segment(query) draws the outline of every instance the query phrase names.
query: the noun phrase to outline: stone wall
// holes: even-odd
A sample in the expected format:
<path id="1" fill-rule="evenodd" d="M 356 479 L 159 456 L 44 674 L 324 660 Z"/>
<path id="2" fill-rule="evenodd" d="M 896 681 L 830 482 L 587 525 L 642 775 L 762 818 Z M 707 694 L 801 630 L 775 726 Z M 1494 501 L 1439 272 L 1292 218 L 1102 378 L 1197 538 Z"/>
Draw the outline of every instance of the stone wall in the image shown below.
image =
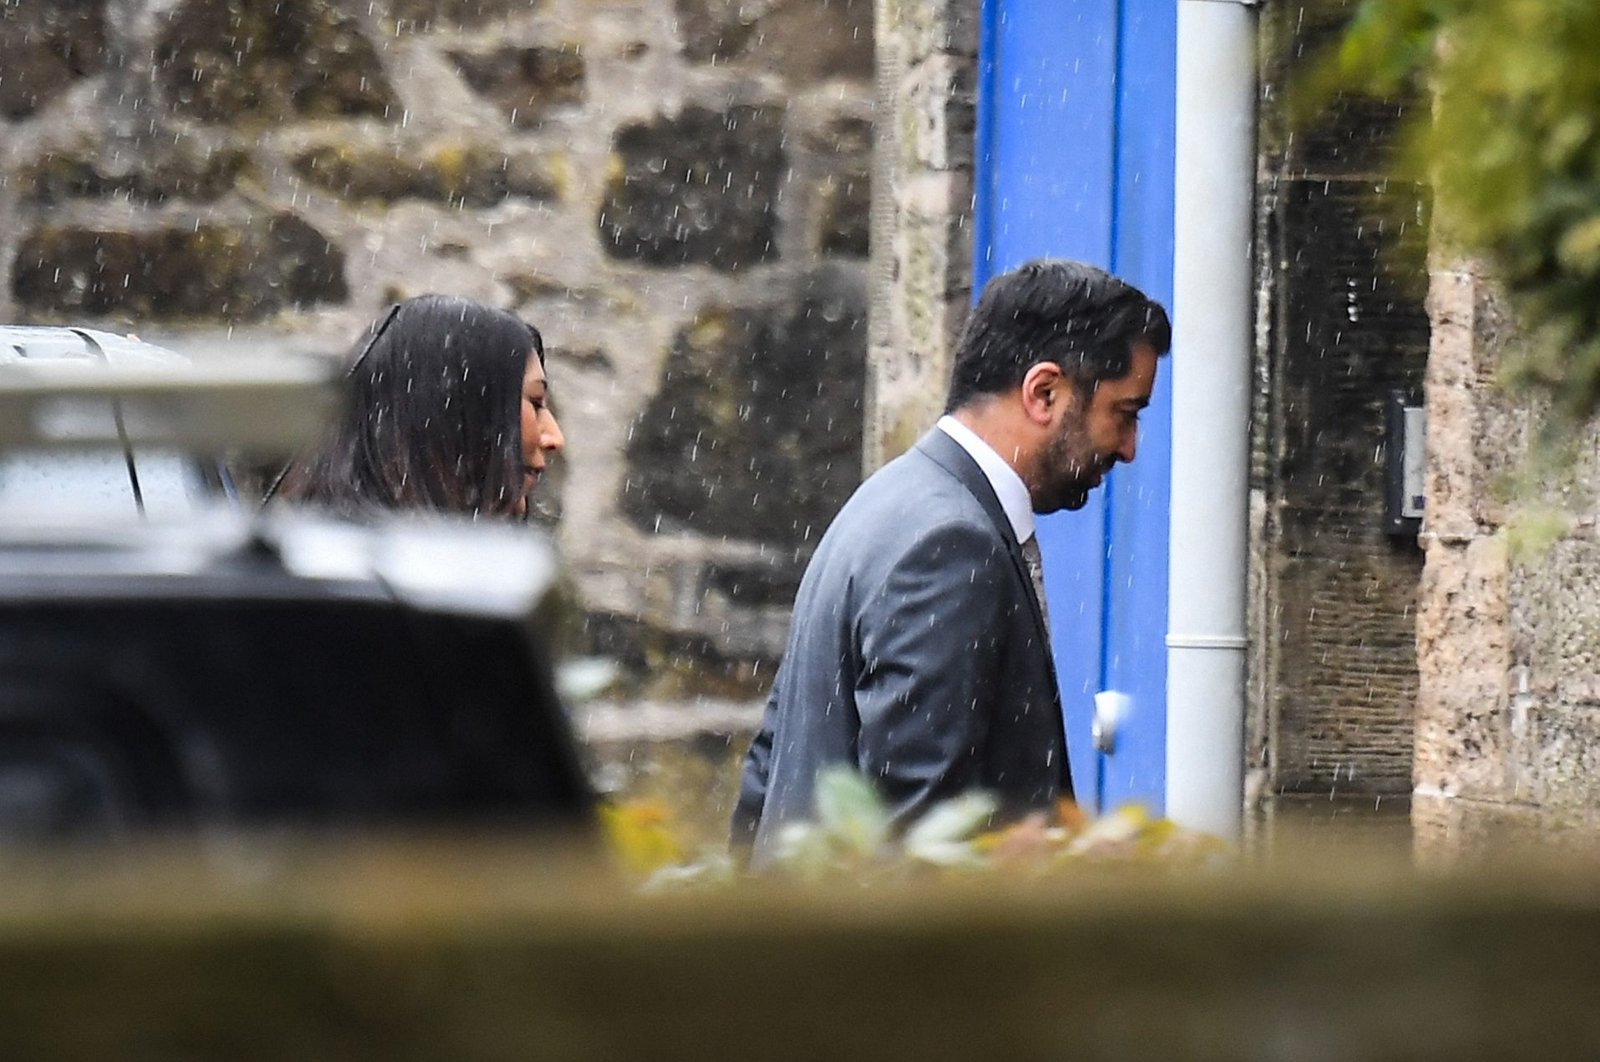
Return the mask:
<path id="1" fill-rule="evenodd" d="M 1412 719 L 1416 695 L 1415 602 L 1423 557 L 1413 538 L 1386 535 L 1384 521 L 1385 402 L 1392 389 L 1419 393 L 1428 351 L 1428 321 L 1423 307 L 1427 218 L 1425 192 L 1383 180 L 1404 102 L 1340 99 L 1312 126 L 1292 125 L 1287 111 L 1299 56 L 1316 53 L 1352 7 L 1333 0 L 1319 5 L 1279 4 L 1263 9 L 1263 87 L 1258 213 L 1260 340 L 1253 430 L 1252 617 L 1253 640 L 1249 783 L 1252 794 L 1405 795 L 1411 788 Z"/>
<path id="2" fill-rule="evenodd" d="M 1595 496 L 1600 483 L 1593 432 L 1575 448 L 1572 463 L 1515 493 L 1537 411 L 1509 398 L 1496 385 L 1497 365 L 1516 335 L 1499 297 L 1480 269 L 1465 262 L 1433 273 L 1430 300 L 1434 331 L 1427 377 L 1429 505 L 1422 537 L 1427 556 L 1417 624 L 1420 671 L 1413 822 L 1420 852 L 1428 857 L 1497 854 L 1517 843 L 1592 842 L 1600 833 L 1600 617 L 1593 588 L 1600 582 L 1600 544 L 1595 537 Z"/>
<path id="3" fill-rule="evenodd" d="M 907 449 L 938 418 L 947 392 L 955 339 L 971 303 L 973 182 L 979 6 L 969 0 L 877 0 L 879 122 L 873 204 L 872 306 L 867 399 L 866 465 L 872 469 Z"/>
<path id="4" fill-rule="evenodd" d="M 553 395 L 570 447 L 549 501 L 590 623 L 589 648 L 613 653 L 668 685 L 752 694 L 780 646 L 794 582 L 811 545 L 861 474 L 874 44 L 872 0 L 88 0 L 0 0 L 0 320 L 88 323 L 130 330 L 197 354 L 239 347 L 338 354 L 393 299 L 427 291 L 454 291 L 519 312 L 540 327 L 549 342 Z"/>

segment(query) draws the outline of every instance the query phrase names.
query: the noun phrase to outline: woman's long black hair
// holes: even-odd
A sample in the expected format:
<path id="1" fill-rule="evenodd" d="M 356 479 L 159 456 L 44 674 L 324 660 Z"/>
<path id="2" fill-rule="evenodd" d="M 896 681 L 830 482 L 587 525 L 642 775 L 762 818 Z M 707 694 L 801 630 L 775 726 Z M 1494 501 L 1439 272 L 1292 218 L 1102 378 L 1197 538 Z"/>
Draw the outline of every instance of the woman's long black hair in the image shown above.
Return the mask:
<path id="1" fill-rule="evenodd" d="M 543 340 L 535 328 L 511 314 L 463 297 L 425 294 L 398 304 L 368 329 L 354 352 L 344 409 L 329 435 L 316 450 L 290 467 L 280 479 L 275 496 L 357 516 L 385 509 L 417 509 L 484 515 L 509 515 L 515 512 L 522 493 L 521 398 L 528 356 L 544 359 Z"/>

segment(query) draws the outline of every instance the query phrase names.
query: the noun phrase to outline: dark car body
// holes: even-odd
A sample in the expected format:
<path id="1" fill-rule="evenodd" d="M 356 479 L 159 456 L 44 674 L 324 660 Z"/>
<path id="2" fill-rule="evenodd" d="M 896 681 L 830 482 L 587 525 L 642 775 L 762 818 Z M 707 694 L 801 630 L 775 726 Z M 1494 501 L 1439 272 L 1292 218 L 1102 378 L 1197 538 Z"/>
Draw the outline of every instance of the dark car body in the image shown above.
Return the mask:
<path id="1" fill-rule="evenodd" d="M 0 327 L 0 843 L 118 841 L 162 834 L 268 827 L 592 826 L 593 797 L 551 669 L 559 566 L 550 540 L 533 527 L 402 518 L 356 525 L 305 512 L 270 511 L 230 495 L 216 454 L 237 439 L 287 452 L 302 444 L 338 380 L 324 367 L 196 368 L 171 353 L 86 330 Z"/>
<path id="2" fill-rule="evenodd" d="M 363 528 L 289 513 L 264 522 L 224 515 L 186 525 L 157 525 L 75 533 L 0 533 L 0 839 L 124 839 L 147 833 L 271 825 L 388 827 L 581 824 L 590 812 L 590 794 L 544 648 L 557 563 L 548 545 L 536 532 L 405 521 Z"/>

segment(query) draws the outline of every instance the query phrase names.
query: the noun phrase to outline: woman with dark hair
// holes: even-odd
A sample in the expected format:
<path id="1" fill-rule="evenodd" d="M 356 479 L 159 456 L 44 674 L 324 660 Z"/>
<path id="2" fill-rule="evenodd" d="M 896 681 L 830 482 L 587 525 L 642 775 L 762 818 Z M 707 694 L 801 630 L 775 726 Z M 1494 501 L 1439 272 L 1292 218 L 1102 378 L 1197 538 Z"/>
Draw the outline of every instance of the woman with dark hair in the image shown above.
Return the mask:
<path id="1" fill-rule="evenodd" d="M 345 406 L 328 436 L 316 450 L 294 464 L 280 478 L 274 496 L 357 516 L 388 509 L 415 509 L 489 516 L 522 517 L 549 457 L 564 447 L 564 436 L 548 406 L 542 337 L 537 330 L 513 315 L 466 298 L 426 294 L 398 304 L 370 328 L 350 370 Z"/>

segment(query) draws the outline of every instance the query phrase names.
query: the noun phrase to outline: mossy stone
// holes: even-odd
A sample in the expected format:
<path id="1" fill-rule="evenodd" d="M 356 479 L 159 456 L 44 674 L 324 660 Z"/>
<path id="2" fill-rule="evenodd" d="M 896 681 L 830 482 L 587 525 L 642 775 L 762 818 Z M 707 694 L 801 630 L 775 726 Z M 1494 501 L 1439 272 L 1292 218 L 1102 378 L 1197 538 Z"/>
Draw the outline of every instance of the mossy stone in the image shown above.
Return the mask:
<path id="1" fill-rule="evenodd" d="M 398 29 L 424 32 L 442 28 L 477 28 L 513 16 L 535 12 L 543 7 L 543 0 L 389 0 L 389 17 Z"/>
<path id="2" fill-rule="evenodd" d="M 757 18 L 751 6 L 741 0 L 674 0 L 675 22 L 683 42 L 683 56 L 695 62 L 725 62 L 741 54 L 756 32 Z"/>
<path id="3" fill-rule="evenodd" d="M 103 0 L 12 0 L 0 3 L 0 117 L 11 120 L 26 119 L 76 82 L 99 72 L 105 67 L 107 52 L 105 4 Z"/>
<path id="4" fill-rule="evenodd" d="M 21 167 L 17 182 L 25 199 L 45 205 L 72 199 L 124 198 L 143 203 L 158 204 L 172 199 L 211 203 L 231 191 L 250 165 L 249 155 L 234 148 L 200 154 L 177 150 L 134 167 L 114 166 L 99 154 L 58 153 L 45 155 Z"/>
<path id="5" fill-rule="evenodd" d="M 728 273 L 778 257 L 776 200 L 786 169 L 782 107 L 734 106 L 721 113 L 693 106 L 676 116 L 623 127 L 615 136 L 607 190 L 597 222 L 605 252 L 614 258 L 638 260 L 653 265 L 704 264 Z"/>
<path id="6" fill-rule="evenodd" d="M 287 116 L 315 118 L 355 117 L 398 118 L 399 107 L 373 43 L 363 33 L 359 21 L 329 0 L 278 0 L 271 4 L 240 0 L 190 0 L 173 17 L 156 50 L 155 68 L 173 109 L 181 115 L 210 122 L 271 121 Z"/>
<path id="7" fill-rule="evenodd" d="M 478 208 L 493 206 L 511 197 L 547 200 L 556 197 L 556 182 L 539 157 L 528 153 L 510 154 L 483 145 L 439 144 L 417 157 L 388 150 L 368 150 L 326 145 L 300 153 L 292 163 L 295 172 L 312 183 L 347 199 L 392 204 L 408 198 Z"/>
<path id="8" fill-rule="evenodd" d="M 583 103 L 586 92 L 586 65 L 576 46 L 546 47 L 505 46 L 486 52 L 454 50 L 447 53 L 470 88 L 496 105 L 515 128 L 537 129 L 553 109 Z"/>
<path id="9" fill-rule="evenodd" d="M 590 612 L 572 629 L 573 651 L 580 655 L 600 657 L 613 661 L 620 669 L 617 690 L 630 698 L 671 701 L 702 696 L 747 701 L 765 696 L 776 668 L 776 660 L 731 654 L 713 638 L 658 626 L 635 617 L 605 612 Z"/>
<path id="10" fill-rule="evenodd" d="M 280 214 L 259 225 L 205 225 L 134 232 L 55 226 L 38 228 L 23 239 L 13 266 L 13 295 L 33 317 L 68 319 L 115 314 L 137 320 L 196 319 L 235 321 L 259 319 L 281 310 L 348 300 L 343 254 L 312 226 L 292 215 Z"/>
<path id="11" fill-rule="evenodd" d="M 626 452 L 628 470 L 620 507 L 644 531 L 691 531 L 800 546 L 814 544 L 860 479 L 866 342 L 866 302 L 860 279 L 839 268 L 810 274 L 786 300 L 768 306 L 706 309 L 678 334 L 668 358 L 662 384 L 633 427 Z"/>
<path id="12" fill-rule="evenodd" d="M 816 186 L 816 247 L 823 254 L 857 257 L 867 257 L 870 248 L 872 123 L 868 120 L 851 116 L 838 116 L 806 137 L 807 146 L 824 160 L 827 170 Z"/>
<path id="13" fill-rule="evenodd" d="M 867 80 L 874 73 L 874 0 L 772 0 L 759 6 L 744 0 L 675 0 L 675 14 L 687 60 L 717 64 L 736 61 L 806 81 L 837 77 Z"/>

